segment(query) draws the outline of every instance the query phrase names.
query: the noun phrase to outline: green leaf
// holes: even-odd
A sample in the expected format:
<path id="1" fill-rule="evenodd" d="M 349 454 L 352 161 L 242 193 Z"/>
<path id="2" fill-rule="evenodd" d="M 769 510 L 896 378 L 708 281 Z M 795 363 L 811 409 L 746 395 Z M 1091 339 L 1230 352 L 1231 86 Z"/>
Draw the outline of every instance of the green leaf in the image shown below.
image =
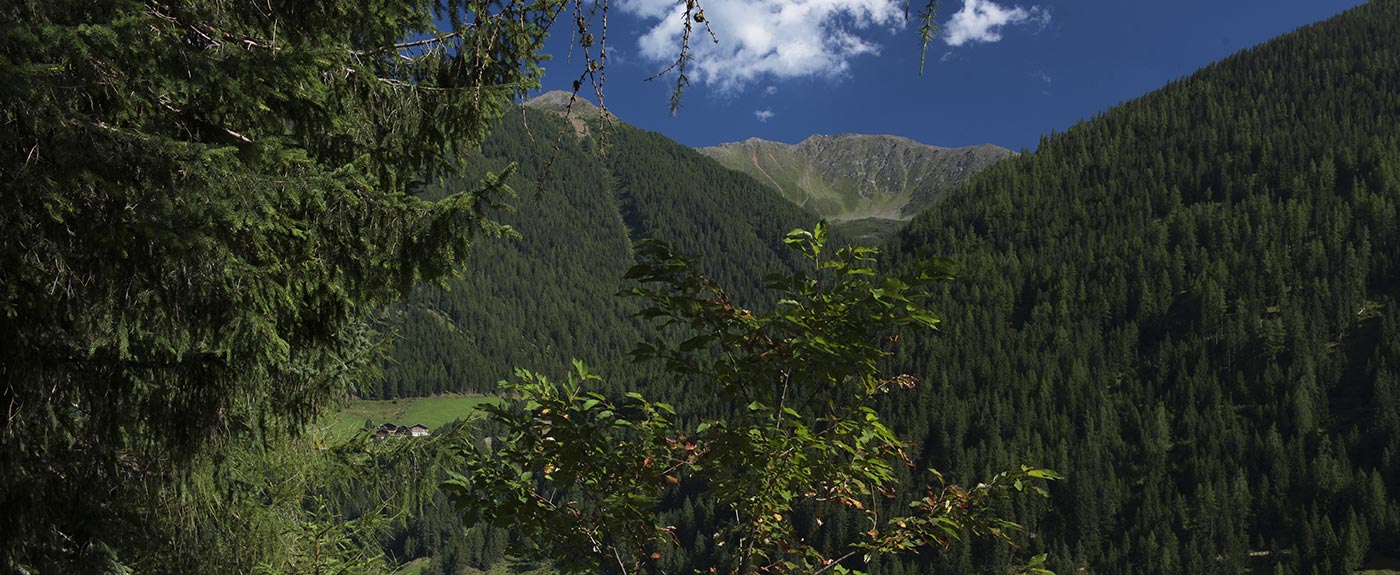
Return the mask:
<path id="1" fill-rule="evenodd" d="M 799 228 L 791 231 L 784 237 L 784 243 L 790 246 L 796 247 L 810 242 L 813 238 L 812 233 Z"/>
<path id="2" fill-rule="evenodd" d="M 941 320 L 931 312 L 921 309 L 915 309 L 910 311 L 910 319 L 920 324 L 930 328 L 936 328 Z"/>

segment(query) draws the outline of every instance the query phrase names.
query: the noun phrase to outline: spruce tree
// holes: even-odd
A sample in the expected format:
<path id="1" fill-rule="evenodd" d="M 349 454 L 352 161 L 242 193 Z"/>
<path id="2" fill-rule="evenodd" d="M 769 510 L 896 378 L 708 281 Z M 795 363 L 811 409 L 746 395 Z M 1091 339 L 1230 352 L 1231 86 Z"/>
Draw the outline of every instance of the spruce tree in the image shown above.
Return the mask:
<path id="1" fill-rule="evenodd" d="M 473 240 L 510 233 L 488 216 L 508 192 L 492 175 L 435 203 L 416 198 L 418 190 L 463 169 L 451 159 L 476 146 L 494 118 L 537 82 L 539 52 L 547 26 L 567 3 L 475 0 L 262 3 L 20 0 L 0 7 L 0 338 L 0 405 L 5 405 L 0 449 L 0 571 L 97 572 L 120 569 L 141 544 L 143 521 L 158 493 L 179 485 L 202 454 L 217 454 L 240 438 L 295 434 L 327 406 L 341 399 L 375 357 L 377 336 L 366 320 L 419 281 L 443 278 L 461 262 Z"/>

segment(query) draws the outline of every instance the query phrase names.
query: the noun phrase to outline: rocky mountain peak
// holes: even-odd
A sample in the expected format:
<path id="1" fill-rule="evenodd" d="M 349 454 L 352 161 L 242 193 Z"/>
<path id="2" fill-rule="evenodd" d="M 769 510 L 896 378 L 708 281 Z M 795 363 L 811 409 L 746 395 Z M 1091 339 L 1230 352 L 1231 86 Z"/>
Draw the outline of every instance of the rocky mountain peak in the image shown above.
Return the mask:
<path id="1" fill-rule="evenodd" d="M 568 111 L 575 115 L 594 117 L 600 114 L 600 109 L 580 93 L 576 95 L 568 91 L 560 90 L 554 90 L 539 95 L 526 101 L 524 105 L 528 107 L 562 113 Z"/>
<path id="2" fill-rule="evenodd" d="M 951 148 L 926 145 L 904 137 L 890 135 L 848 134 L 814 135 L 796 144 L 765 141 L 755 138 L 699 150 L 732 169 L 745 172 L 776 189 L 790 200 L 836 223 L 864 220 L 885 222 L 875 227 L 890 231 L 981 170 L 1002 159 L 1014 155 L 1011 151 L 992 145 Z"/>
<path id="3" fill-rule="evenodd" d="M 529 100 L 523 104 L 528 107 L 551 112 L 567 117 L 577 136 L 581 138 L 590 134 L 589 121 L 605 117 L 610 120 L 615 120 L 616 116 L 605 112 L 582 95 L 562 90 L 555 90 L 544 93 Z"/>

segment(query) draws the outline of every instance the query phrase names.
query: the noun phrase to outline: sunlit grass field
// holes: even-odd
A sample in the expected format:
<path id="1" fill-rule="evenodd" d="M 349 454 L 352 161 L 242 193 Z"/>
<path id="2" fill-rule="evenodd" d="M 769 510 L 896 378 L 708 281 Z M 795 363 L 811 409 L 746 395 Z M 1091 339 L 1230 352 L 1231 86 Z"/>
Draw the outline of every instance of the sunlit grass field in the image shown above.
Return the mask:
<path id="1" fill-rule="evenodd" d="M 499 402 L 498 398 L 484 396 L 443 395 L 434 397 L 406 398 L 391 400 L 354 400 L 322 424 L 332 436 L 346 437 L 362 429 L 367 419 L 376 426 L 388 422 L 400 425 L 422 424 L 434 429 L 458 419 L 465 419 L 473 413 L 478 405 Z"/>
<path id="2" fill-rule="evenodd" d="M 498 563 L 491 570 L 483 571 L 468 567 L 458 572 L 462 575 L 557 575 L 558 572 L 547 567 L 541 567 L 528 562 L 512 559 L 508 559 Z M 422 558 L 401 566 L 395 575 L 420 575 L 428 570 L 431 564 L 431 559 Z"/>

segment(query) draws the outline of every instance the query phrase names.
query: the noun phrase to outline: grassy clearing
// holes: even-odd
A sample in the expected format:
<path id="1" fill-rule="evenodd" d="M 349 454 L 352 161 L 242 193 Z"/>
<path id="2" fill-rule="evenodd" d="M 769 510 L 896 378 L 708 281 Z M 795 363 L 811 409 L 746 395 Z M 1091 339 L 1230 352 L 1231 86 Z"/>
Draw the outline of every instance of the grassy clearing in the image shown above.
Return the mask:
<path id="1" fill-rule="evenodd" d="M 489 403 L 495 403 L 500 400 L 493 397 L 452 395 L 392 400 L 354 400 L 326 421 L 330 435 L 344 437 L 361 430 L 366 420 L 370 420 L 376 425 L 388 422 L 404 425 L 423 424 L 433 429 L 458 419 L 464 419 L 474 412 L 477 406 Z"/>
<path id="2" fill-rule="evenodd" d="M 431 559 L 427 558 L 419 558 L 403 565 L 396 571 L 394 575 L 420 575 L 427 570 L 431 563 Z"/>
<path id="3" fill-rule="evenodd" d="M 549 567 L 543 567 L 530 562 L 512 558 L 498 563 L 489 570 L 483 571 L 467 567 L 461 572 L 465 575 L 558 575 L 557 571 Z"/>
<path id="4" fill-rule="evenodd" d="M 460 568 L 457 574 L 464 575 L 558 575 L 558 571 L 552 568 L 516 558 L 507 557 L 504 561 L 500 561 L 490 569 L 485 571 L 466 566 Z M 423 575 L 431 565 L 431 558 L 419 558 L 401 566 L 393 575 Z"/>

